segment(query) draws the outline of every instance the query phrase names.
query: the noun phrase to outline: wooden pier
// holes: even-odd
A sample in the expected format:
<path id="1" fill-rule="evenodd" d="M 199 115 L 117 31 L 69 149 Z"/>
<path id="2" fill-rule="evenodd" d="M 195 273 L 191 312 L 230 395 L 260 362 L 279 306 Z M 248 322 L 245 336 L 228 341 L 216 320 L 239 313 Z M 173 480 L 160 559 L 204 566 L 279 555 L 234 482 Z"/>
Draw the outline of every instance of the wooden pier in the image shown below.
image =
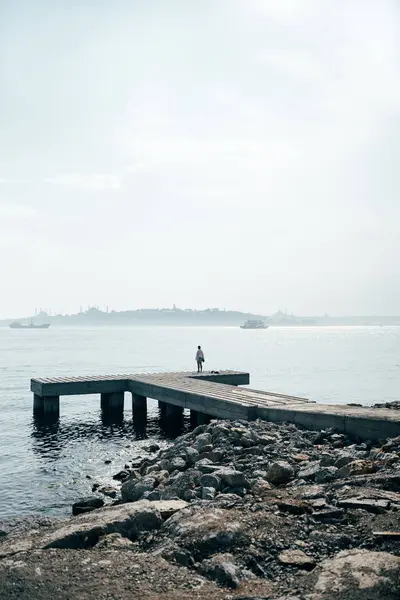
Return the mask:
<path id="1" fill-rule="evenodd" d="M 147 398 L 158 400 L 162 415 L 169 420 L 179 419 L 184 408 L 191 410 L 191 423 L 196 424 L 206 423 L 210 418 L 254 420 L 258 418 L 276 422 L 291 422 L 300 426 L 318 430 L 333 426 L 337 431 L 371 440 L 400 435 L 400 411 L 340 405 L 330 405 L 316 404 L 309 399 L 238 387 L 249 384 L 250 376 L 247 372 L 222 371 L 218 372 L 186 373 L 132 374 L 125 375 L 68 377 L 31 379 L 31 390 L 34 395 L 34 412 L 46 418 L 59 418 L 60 396 L 100 394 L 102 410 L 123 414 L 125 391 L 131 394 L 134 419 L 145 419 L 147 412 Z"/>

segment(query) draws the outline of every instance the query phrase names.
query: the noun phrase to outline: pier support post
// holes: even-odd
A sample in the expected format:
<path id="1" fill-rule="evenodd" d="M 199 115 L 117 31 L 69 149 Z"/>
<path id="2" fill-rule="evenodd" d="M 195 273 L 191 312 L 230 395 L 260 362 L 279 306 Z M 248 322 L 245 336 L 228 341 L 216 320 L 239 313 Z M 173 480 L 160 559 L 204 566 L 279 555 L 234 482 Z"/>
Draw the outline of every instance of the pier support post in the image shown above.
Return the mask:
<path id="1" fill-rule="evenodd" d="M 205 413 L 199 412 L 197 412 L 197 425 L 206 425 L 210 423 L 212 417 L 209 415 Z"/>
<path id="2" fill-rule="evenodd" d="M 118 412 L 123 413 L 124 405 L 124 392 L 114 392 L 112 393 L 105 393 L 101 394 L 101 408 L 103 411 Z"/>
<path id="3" fill-rule="evenodd" d="M 33 410 L 35 413 L 39 413 L 44 411 L 44 399 L 43 397 L 36 394 L 34 394 L 33 399 Z"/>
<path id="4" fill-rule="evenodd" d="M 175 420 L 177 421 L 183 417 L 183 407 L 170 404 L 166 404 L 165 411 L 165 418 L 169 420 Z"/>
<path id="5" fill-rule="evenodd" d="M 190 425 L 193 429 L 197 427 L 198 423 L 197 416 L 198 415 L 197 411 L 193 410 L 190 410 Z"/>
<path id="6" fill-rule="evenodd" d="M 133 417 L 138 419 L 145 420 L 147 416 L 147 398 L 138 394 L 132 393 L 132 411 Z"/>
<path id="7" fill-rule="evenodd" d="M 165 417 L 167 403 L 163 402 L 164 401 L 159 401 L 158 404 L 160 413 L 160 417 L 163 418 Z"/>
<path id="8" fill-rule="evenodd" d="M 59 396 L 44 396 L 43 399 L 43 413 L 44 417 L 53 418 L 57 419 L 59 416 L 59 408 L 60 404 L 59 400 Z"/>

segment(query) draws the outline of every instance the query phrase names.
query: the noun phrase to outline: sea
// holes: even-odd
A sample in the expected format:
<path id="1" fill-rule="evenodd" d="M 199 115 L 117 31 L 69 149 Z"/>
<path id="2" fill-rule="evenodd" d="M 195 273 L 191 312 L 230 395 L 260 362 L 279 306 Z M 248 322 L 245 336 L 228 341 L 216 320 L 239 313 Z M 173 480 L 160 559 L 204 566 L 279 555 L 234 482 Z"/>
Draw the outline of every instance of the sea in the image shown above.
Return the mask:
<path id="1" fill-rule="evenodd" d="M 0 521 L 35 515 L 59 517 L 70 514 L 72 503 L 81 497 L 90 495 L 94 481 L 104 485 L 113 485 L 112 475 L 124 467 L 125 463 L 143 454 L 150 440 L 157 440 L 161 446 L 168 444 L 168 436 L 160 427 L 157 402 L 149 400 L 147 430 L 139 432 L 132 420 L 130 395 L 125 395 L 124 420 L 118 423 L 106 422 L 102 419 L 99 396 L 61 397 L 59 422 L 46 426 L 34 418 L 30 379 L 34 377 L 70 376 L 102 374 L 147 373 L 170 371 L 189 371 L 194 369 L 196 348 L 201 345 L 205 354 L 205 370 L 232 369 L 250 371 L 252 388 L 306 397 L 321 403 L 360 403 L 366 405 L 399 399 L 400 381 L 400 327 L 271 327 L 265 330 L 243 330 L 238 327 L 54 327 L 47 330 L 14 330 L 0 327 Z M 190 427 L 187 416 L 183 427 Z"/>

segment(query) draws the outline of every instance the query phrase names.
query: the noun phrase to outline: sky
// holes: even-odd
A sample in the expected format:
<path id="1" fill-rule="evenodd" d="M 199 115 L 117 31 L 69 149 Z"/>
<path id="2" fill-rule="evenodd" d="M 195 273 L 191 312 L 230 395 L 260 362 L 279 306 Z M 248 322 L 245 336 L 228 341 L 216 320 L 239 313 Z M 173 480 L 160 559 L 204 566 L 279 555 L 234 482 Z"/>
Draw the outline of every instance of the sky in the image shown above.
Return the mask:
<path id="1" fill-rule="evenodd" d="M 215 307 L 253 311 L 268 315 L 280 309 L 303 315 L 400 315 L 400 100 L 399 3 L 395 0 L 112 0 L 0 0 L 0 317 L 27 316 L 40 306 L 58 312 L 77 312 L 80 306 L 96 305 L 117 310 L 145 307 Z"/>

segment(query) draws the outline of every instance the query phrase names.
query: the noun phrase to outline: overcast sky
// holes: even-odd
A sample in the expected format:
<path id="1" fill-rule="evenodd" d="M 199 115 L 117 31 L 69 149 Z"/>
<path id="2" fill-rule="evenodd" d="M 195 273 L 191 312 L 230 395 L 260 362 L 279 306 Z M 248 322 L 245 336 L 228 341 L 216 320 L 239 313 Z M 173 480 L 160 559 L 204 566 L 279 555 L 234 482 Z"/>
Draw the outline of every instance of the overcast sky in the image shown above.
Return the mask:
<path id="1" fill-rule="evenodd" d="M 96 304 L 116 309 L 169 306 L 202 308 L 207 306 L 258 311 L 265 315 L 282 308 L 298 314 L 400 314 L 400 119 L 399 3 L 392 0 L 0 0 L 0 316 L 30 315 L 37 306 L 64 312 L 78 311 L 80 305 Z"/>

